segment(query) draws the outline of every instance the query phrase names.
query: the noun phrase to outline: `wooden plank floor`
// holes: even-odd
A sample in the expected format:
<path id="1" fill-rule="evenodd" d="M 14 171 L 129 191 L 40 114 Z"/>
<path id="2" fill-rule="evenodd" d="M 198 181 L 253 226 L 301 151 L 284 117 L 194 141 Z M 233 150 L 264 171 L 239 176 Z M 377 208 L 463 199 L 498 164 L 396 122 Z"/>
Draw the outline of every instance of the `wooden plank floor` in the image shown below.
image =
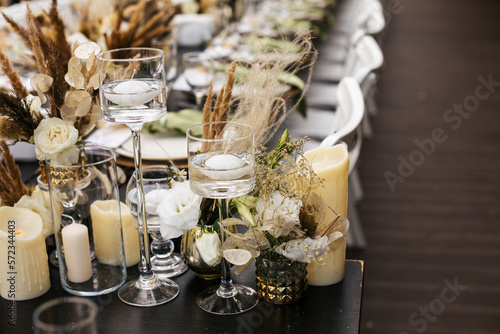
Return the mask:
<path id="1" fill-rule="evenodd" d="M 369 247 L 363 251 L 348 249 L 348 257 L 365 259 L 365 280 L 361 326 L 361 333 L 470 333 L 479 334 L 500 333 L 500 2 L 493 0 L 474 1 L 470 0 L 401 0 L 399 13 L 390 16 L 391 22 L 382 44 L 386 63 L 380 73 L 378 101 L 380 113 L 373 121 L 374 138 L 365 141 L 359 165 L 365 196 L 358 208 L 366 234 Z M 419 164 L 391 189 L 384 174 L 389 171 L 397 175 L 401 158 Z M 414 140 L 431 140 L 434 129 L 441 129 L 446 141 L 434 144 L 434 151 L 428 155 L 421 154 Z M 481 83 L 480 77 L 494 81 L 495 85 L 476 89 Z M 463 116 L 448 109 L 465 104 Z M 459 284 L 455 292 L 448 287 Z"/>

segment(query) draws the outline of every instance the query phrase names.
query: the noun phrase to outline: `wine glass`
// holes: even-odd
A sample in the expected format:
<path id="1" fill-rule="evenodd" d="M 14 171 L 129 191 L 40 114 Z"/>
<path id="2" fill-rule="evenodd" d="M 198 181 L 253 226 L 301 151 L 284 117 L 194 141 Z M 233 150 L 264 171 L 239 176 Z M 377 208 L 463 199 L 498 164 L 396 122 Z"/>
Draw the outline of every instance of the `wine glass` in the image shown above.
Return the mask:
<path id="1" fill-rule="evenodd" d="M 152 46 L 155 48 L 161 49 L 164 51 L 165 63 L 165 67 L 167 88 L 170 93 L 170 88 L 172 84 L 177 78 L 177 43 L 176 36 L 169 36 L 171 37 L 160 39 L 154 39 L 152 42 Z"/>
<path id="2" fill-rule="evenodd" d="M 219 210 L 220 220 L 227 218 L 229 213 L 228 207 L 229 199 L 247 194 L 255 188 L 254 161 L 254 145 L 253 128 L 242 124 L 221 121 L 205 123 L 191 127 L 187 131 L 189 180 L 192 191 L 198 195 L 210 198 L 219 199 Z M 249 310 L 257 305 L 259 298 L 255 290 L 239 284 L 233 284 L 229 264 L 223 256 L 221 263 L 222 272 L 220 285 L 211 287 L 201 292 L 197 297 L 197 303 L 199 307 L 210 313 L 225 315 L 242 313 Z M 224 230 L 219 226 L 220 240 L 224 242 Z"/>
<path id="3" fill-rule="evenodd" d="M 142 173 L 141 146 L 140 133 L 144 123 L 154 121 L 164 116 L 167 110 L 166 105 L 167 94 L 166 87 L 166 80 L 163 50 L 151 48 L 124 48 L 106 51 L 98 54 L 100 84 L 99 94 L 103 118 L 110 122 L 126 124 L 130 128 L 132 133 L 136 182 L 138 194 L 137 199 L 137 211 L 140 249 L 139 278 L 131 281 L 122 286 L 118 293 L 120 299 L 127 304 L 144 307 L 162 304 L 174 299 L 179 293 L 179 286 L 170 280 L 159 281 L 151 268 L 149 254 L 149 238 L 146 215 Z"/>
<path id="4" fill-rule="evenodd" d="M 188 268 L 178 253 L 173 253 L 174 249 L 174 243 L 169 239 L 164 239 L 160 232 L 160 219 L 155 210 L 162 198 L 162 193 L 171 187 L 171 182 L 177 178 L 173 175 L 179 171 L 175 168 L 167 166 L 154 165 L 143 167 L 143 177 L 145 197 L 147 225 L 149 233 L 152 237 L 151 250 L 152 254 L 151 261 L 152 269 L 160 280 L 164 280 L 167 278 L 177 276 L 185 272 Z M 131 212 L 135 224 L 137 224 L 137 189 L 134 174 L 127 185 L 126 192 L 126 202 Z"/>
<path id="5" fill-rule="evenodd" d="M 208 55 L 202 52 L 190 52 L 183 54 L 182 59 L 183 74 L 186 81 L 191 88 L 196 100 L 196 105 L 198 109 L 201 109 L 203 97 L 207 94 L 210 83 L 213 78 L 213 61 Z"/>

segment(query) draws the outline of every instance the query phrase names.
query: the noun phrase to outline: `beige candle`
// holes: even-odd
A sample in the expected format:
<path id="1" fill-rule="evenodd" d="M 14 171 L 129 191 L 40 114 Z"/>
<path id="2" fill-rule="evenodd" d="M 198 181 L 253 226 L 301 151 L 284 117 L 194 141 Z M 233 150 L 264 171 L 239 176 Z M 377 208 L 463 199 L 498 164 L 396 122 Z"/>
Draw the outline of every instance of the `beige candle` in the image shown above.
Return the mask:
<path id="1" fill-rule="evenodd" d="M 43 223 L 40 215 L 28 209 L 22 208 L 0 207 L 0 294 L 3 298 L 11 300 L 25 300 L 35 298 L 40 296 L 49 290 L 50 286 L 50 281 L 47 255 L 45 241 L 43 234 Z"/>
<path id="2" fill-rule="evenodd" d="M 66 268 L 67 266 L 67 272 L 68 280 L 75 283 L 81 283 L 89 280 L 92 276 L 92 267 L 90 253 L 88 230 L 87 226 L 82 224 L 72 223 L 72 224 L 65 226 L 61 231 L 63 246 Z"/>
<path id="3" fill-rule="evenodd" d="M 348 151 L 344 145 L 338 145 L 331 147 L 319 147 L 304 153 L 304 157 L 312 164 L 313 169 L 318 176 L 324 179 L 323 186 L 313 191 L 317 194 L 326 202 L 328 206 L 343 217 L 347 217 L 348 195 L 348 176 L 349 164 Z M 331 250 L 308 265 L 308 284 L 311 285 L 321 286 L 333 284 L 342 280 L 344 276 L 345 264 L 345 238 L 339 247 Z M 330 210 L 327 211 L 322 225 L 331 223 L 335 218 L 336 214 Z M 329 248 L 333 248 L 331 244 Z"/>
<path id="4" fill-rule="evenodd" d="M 99 262 L 110 265 L 119 265 L 124 259 L 123 241 L 130 238 L 123 238 L 122 233 L 122 226 L 118 204 L 117 200 L 103 200 L 101 201 L 96 201 L 91 205 L 90 210 L 92 222 L 94 247 L 95 249 L 95 254 Z M 136 237 L 138 241 L 138 236 L 136 233 Z"/>

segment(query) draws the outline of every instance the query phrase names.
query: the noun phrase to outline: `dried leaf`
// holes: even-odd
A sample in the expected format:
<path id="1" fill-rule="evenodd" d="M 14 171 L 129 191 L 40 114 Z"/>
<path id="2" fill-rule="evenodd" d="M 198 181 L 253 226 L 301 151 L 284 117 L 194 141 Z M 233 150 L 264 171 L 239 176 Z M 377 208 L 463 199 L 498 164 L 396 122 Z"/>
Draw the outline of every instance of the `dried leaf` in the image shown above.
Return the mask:
<path id="1" fill-rule="evenodd" d="M 85 91 L 70 91 L 66 93 L 65 100 L 65 105 L 72 108 L 77 108 L 84 99 L 91 98 L 90 94 Z"/>
<path id="2" fill-rule="evenodd" d="M 37 91 L 38 96 L 43 104 L 47 101 L 47 99 L 44 94 L 46 92 L 51 88 L 53 82 L 53 78 L 47 75 L 39 73 L 36 73 L 31 79 L 30 83 L 32 87 L 35 91 Z"/>
<path id="3" fill-rule="evenodd" d="M 79 104 L 75 112 L 75 114 L 77 117 L 81 117 L 87 114 L 90 110 L 90 108 L 92 103 L 92 99 L 90 95 L 87 96 L 89 97 L 84 98 Z"/>

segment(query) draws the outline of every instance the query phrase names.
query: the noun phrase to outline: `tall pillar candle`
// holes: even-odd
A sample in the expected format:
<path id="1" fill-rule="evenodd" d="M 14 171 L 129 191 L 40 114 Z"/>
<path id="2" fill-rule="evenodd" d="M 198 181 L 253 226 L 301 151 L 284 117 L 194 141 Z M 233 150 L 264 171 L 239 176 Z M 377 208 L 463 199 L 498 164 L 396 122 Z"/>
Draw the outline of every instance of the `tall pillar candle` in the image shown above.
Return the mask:
<path id="1" fill-rule="evenodd" d="M 98 200 L 91 204 L 90 211 L 92 222 L 94 248 L 97 259 L 100 263 L 111 265 L 118 265 L 124 261 L 123 239 L 121 221 L 119 207 L 119 202 L 115 200 Z"/>
<path id="2" fill-rule="evenodd" d="M 322 186 L 313 191 L 324 200 L 330 208 L 343 217 L 347 217 L 348 195 L 348 178 L 349 162 L 348 151 L 344 145 L 337 145 L 332 147 L 319 147 L 309 151 L 305 152 L 304 157 L 311 163 L 312 167 L 316 174 L 324 180 Z M 345 239 L 336 249 L 331 249 L 326 253 L 308 265 L 308 284 L 311 285 L 321 286 L 334 284 L 342 280 L 344 276 L 345 264 Z M 336 218 L 336 214 L 331 210 L 327 210 L 322 225 L 324 226 L 330 223 Z"/>
<path id="3" fill-rule="evenodd" d="M 50 281 L 47 255 L 45 241 L 43 234 L 43 223 L 41 217 L 36 213 L 28 209 L 8 207 L 0 207 L 0 294 L 3 298 L 11 300 L 23 300 L 32 299 L 41 296 L 50 289 Z"/>

